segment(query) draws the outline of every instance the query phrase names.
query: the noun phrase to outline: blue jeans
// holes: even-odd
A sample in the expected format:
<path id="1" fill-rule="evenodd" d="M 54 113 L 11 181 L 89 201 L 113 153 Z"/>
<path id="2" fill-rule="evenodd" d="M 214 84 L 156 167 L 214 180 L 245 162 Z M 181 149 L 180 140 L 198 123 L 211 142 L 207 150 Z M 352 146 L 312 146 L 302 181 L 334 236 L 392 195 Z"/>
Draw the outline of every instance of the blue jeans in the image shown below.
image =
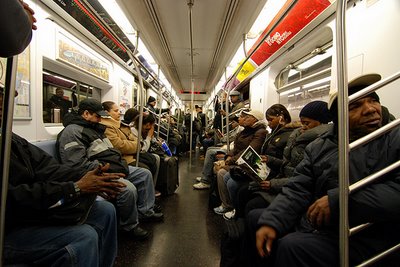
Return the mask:
<path id="1" fill-rule="evenodd" d="M 137 208 L 139 213 L 139 217 L 150 216 L 154 214 L 153 208 L 155 201 L 155 192 L 153 180 L 152 175 L 150 171 L 144 168 L 129 166 L 129 175 L 124 178 L 130 181 L 136 187 L 138 196 L 137 201 Z"/>
<path id="2" fill-rule="evenodd" d="M 215 156 L 217 153 L 217 151 L 226 151 L 220 147 L 209 147 L 207 150 L 205 155 L 203 168 L 202 173 L 202 177 L 201 182 L 208 184 L 211 184 L 214 175 L 213 170 L 213 164 L 215 161 Z"/>
<path id="3" fill-rule="evenodd" d="M 83 225 L 61 226 L 34 226 L 18 227 L 14 228 L 5 235 L 4 252 L 5 264 L 18 263 L 32 263 L 38 266 L 62 266 L 101 267 L 113 266 L 115 258 L 117 254 L 117 235 L 116 216 L 115 209 L 112 204 L 106 201 L 96 201 L 93 206 L 89 214 L 87 221 Z"/>
<path id="4" fill-rule="evenodd" d="M 118 210 L 119 218 L 119 224 L 121 228 L 126 231 L 130 231 L 131 230 L 138 225 L 138 209 L 137 205 L 138 199 L 138 193 L 137 189 L 133 183 L 127 179 L 120 179 L 126 186 L 121 193 L 119 193 L 116 199 L 116 206 Z"/>

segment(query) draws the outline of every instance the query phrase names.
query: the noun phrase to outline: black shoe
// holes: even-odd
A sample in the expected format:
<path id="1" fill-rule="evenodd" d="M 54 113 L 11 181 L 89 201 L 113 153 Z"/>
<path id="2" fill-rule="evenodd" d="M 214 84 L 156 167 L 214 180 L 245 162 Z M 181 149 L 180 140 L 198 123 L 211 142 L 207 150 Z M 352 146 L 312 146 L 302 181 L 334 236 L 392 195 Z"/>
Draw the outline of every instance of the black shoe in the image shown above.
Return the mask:
<path id="1" fill-rule="evenodd" d="M 153 208 L 154 212 L 157 213 L 161 213 L 162 211 L 162 207 L 160 205 L 156 204 L 155 204 Z"/>
<path id="2" fill-rule="evenodd" d="M 124 233 L 129 235 L 135 240 L 139 240 L 141 241 L 146 239 L 150 236 L 150 232 L 149 232 L 145 230 L 139 226 L 137 226 L 130 231 L 124 232 Z"/>
<path id="3" fill-rule="evenodd" d="M 163 213 L 159 212 L 158 212 L 152 213 L 154 214 L 148 216 L 144 216 L 139 219 L 139 221 L 144 222 L 158 222 L 163 221 L 164 216 Z"/>

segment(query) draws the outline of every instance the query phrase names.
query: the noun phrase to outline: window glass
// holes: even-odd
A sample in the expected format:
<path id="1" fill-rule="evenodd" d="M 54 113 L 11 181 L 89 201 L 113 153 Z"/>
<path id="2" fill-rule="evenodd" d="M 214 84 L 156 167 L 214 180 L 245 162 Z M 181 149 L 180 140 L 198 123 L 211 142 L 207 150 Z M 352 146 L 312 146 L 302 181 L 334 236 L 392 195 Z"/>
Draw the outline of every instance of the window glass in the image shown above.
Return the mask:
<path id="1" fill-rule="evenodd" d="M 316 100 L 328 101 L 329 95 L 331 76 L 332 54 L 332 45 L 331 42 L 321 47 L 316 49 L 283 69 L 276 78 L 275 83 L 279 96 L 279 103 L 285 105 L 293 117 L 297 118 L 300 111 L 307 103 Z"/>
<path id="2" fill-rule="evenodd" d="M 63 77 L 60 75 L 45 71 L 43 73 L 43 119 L 44 123 L 58 124 L 63 122 L 63 117 L 74 108 L 78 106 L 79 102 L 87 98 L 93 97 L 93 90 L 99 90 L 89 85 Z M 97 95 L 100 95 L 99 91 Z"/>

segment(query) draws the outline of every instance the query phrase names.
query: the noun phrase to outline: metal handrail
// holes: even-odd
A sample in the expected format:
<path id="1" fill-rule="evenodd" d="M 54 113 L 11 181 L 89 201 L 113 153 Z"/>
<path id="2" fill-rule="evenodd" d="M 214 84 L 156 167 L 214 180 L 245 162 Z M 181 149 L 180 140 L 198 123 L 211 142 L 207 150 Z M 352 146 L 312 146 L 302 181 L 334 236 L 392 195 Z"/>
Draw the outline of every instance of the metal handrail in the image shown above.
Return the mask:
<path id="1" fill-rule="evenodd" d="M 372 225 L 374 224 L 372 223 L 364 223 L 366 224 L 362 224 L 354 227 L 350 229 L 349 234 L 351 236 L 371 226 Z"/>
<path id="2" fill-rule="evenodd" d="M 392 253 L 397 251 L 400 250 L 400 244 L 397 244 L 391 248 L 373 257 L 366 261 L 365 261 L 359 265 L 357 265 L 357 267 L 361 267 L 368 266 L 391 254 Z"/>
<path id="3" fill-rule="evenodd" d="M 353 142 L 349 145 L 349 148 L 352 150 L 366 143 L 371 140 L 380 136 L 384 134 L 400 124 L 400 119 L 397 119 L 393 121 L 384 126 L 383 126 L 371 133 Z"/>

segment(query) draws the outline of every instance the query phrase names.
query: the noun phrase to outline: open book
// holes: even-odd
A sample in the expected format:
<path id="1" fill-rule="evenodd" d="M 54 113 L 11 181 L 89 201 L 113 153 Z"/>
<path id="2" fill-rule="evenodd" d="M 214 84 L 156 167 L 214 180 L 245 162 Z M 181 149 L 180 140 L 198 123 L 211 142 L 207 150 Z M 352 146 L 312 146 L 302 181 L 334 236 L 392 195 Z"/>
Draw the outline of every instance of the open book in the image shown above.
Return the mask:
<path id="1" fill-rule="evenodd" d="M 240 157 L 236 162 L 239 166 L 243 168 L 249 174 L 252 179 L 258 182 L 266 180 L 270 172 L 270 168 L 266 165 L 266 163 L 261 161 L 261 158 L 259 154 L 250 146 L 245 150 Z"/>

